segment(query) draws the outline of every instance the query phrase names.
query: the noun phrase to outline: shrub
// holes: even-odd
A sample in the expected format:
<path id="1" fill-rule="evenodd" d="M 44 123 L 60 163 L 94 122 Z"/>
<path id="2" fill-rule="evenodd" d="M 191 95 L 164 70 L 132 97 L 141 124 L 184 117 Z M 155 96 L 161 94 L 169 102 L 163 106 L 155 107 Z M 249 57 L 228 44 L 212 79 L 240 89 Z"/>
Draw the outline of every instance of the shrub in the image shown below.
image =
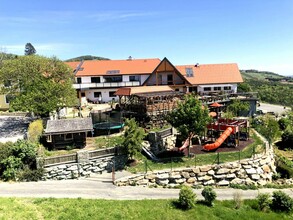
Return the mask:
<path id="1" fill-rule="evenodd" d="M 36 120 L 31 123 L 30 124 L 28 130 L 28 140 L 35 143 L 38 142 L 39 142 L 39 140 L 43 132 L 43 123 L 41 119 L 37 119 L 39 120 Z"/>
<path id="2" fill-rule="evenodd" d="M 3 146 L 1 147 L 0 148 L 0 177 L 4 179 L 5 180 L 14 180 L 17 178 L 17 174 L 26 166 L 33 170 L 36 169 L 36 145 L 30 142 L 24 140 L 20 140 L 15 143 L 14 144 L 10 143 L 6 145 L 6 150 Z"/>
<path id="3" fill-rule="evenodd" d="M 213 202 L 216 198 L 217 197 L 216 193 L 213 189 L 212 187 L 208 186 L 209 187 L 204 187 L 204 189 L 203 189 L 201 194 L 203 194 L 201 195 L 205 198 L 205 202 L 210 206 L 213 206 Z"/>
<path id="4" fill-rule="evenodd" d="M 270 198 L 270 194 L 268 193 L 260 193 L 257 197 L 257 199 L 259 210 L 263 211 L 267 211 L 265 210 L 269 209 L 271 202 Z"/>
<path id="5" fill-rule="evenodd" d="M 26 166 L 24 169 L 17 174 L 17 179 L 20 181 L 36 181 L 41 180 L 41 177 L 42 179 L 44 173 L 44 169 L 42 168 L 37 169 L 33 170 L 32 170 L 28 167 Z"/>
<path id="6" fill-rule="evenodd" d="M 271 205 L 272 210 L 277 211 L 286 212 L 290 212 L 293 208 L 293 202 L 292 198 L 291 198 L 285 193 L 281 191 L 275 191 L 274 190 L 272 198 L 273 197 Z"/>
<path id="7" fill-rule="evenodd" d="M 181 208 L 184 209 L 190 209 L 194 207 L 195 205 L 196 200 L 196 196 L 191 188 L 187 186 L 183 186 L 180 191 L 179 195 L 179 199 L 178 202 Z"/>

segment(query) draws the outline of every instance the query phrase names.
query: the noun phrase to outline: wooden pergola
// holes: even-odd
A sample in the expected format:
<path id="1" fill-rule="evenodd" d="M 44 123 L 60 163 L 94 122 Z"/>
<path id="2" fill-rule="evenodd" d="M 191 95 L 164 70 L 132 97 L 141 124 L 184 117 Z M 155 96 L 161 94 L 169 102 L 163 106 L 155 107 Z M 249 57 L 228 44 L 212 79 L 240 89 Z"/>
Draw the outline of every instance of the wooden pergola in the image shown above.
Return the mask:
<path id="1" fill-rule="evenodd" d="M 166 114 L 176 108 L 178 100 L 183 99 L 184 93 L 177 91 L 175 91 L 168 86 L 141 86 L 143 87 L 122 88 L 118 89 L 116 93 L 119 97 L 119 104 L 122 112 L 125 117 L 135 117 L 137 121 L 139 121 L 141 125 L 145 126 L 162 126 L 166 123 L 165 118 Z"/>

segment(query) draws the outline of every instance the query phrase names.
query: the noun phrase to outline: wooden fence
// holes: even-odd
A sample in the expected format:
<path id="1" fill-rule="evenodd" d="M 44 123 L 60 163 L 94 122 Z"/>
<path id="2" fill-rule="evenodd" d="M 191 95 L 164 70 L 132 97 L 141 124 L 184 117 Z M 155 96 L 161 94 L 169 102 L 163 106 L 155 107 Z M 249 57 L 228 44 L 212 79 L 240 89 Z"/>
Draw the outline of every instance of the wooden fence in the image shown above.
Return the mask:
<path id="1" fill-rule="evenodd" d="M 48 167 L 51 166 L 64 164 L 71 163 L 78 163 L 78 152 L 76 153 L 71 154 L 56 156 L 44 158 L 44 167 Z M 89 156 L 88 157 L 89 160 L 104 157 L 113 156 L 118 154 L 122 151 L 118 149 L 120 148 L 111 147 L 113 148 L 100 149 L 96 150 L 88 151 Z"/>
<path id="2" fill-rule="evenodd" d="M 172 127 L 170 128 L 168 128 L 161 131 L 156 132 L 158 136 L 162 138 L 165 137 L 172 135 L 173 133 Z"/>

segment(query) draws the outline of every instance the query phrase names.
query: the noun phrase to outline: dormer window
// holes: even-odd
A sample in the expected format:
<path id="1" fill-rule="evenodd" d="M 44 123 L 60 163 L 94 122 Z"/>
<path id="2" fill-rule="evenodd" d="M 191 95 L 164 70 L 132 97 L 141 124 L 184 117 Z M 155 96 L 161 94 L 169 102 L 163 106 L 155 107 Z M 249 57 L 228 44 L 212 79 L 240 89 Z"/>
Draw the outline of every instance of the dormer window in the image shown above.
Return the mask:
<path id="1" fill-rule="evenodd" d="M 186 77 L 193 77 L 193 69 L 191 68 L 185 68 L 186 73 Z"/>

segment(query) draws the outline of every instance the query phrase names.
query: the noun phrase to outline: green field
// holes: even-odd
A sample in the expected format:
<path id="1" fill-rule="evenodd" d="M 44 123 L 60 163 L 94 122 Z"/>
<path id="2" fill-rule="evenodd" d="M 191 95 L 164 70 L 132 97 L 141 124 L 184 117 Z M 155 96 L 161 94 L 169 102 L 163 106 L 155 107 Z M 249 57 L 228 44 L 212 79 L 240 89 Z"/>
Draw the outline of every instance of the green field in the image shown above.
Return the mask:
<path id="1" fill-rule="evenodd" d="M 139 219 L 143 220 L 152 219 L 198 219 L 203 220 L 207 219 L 211 220 L 216 219 L 234 220 L 243 219 L 247 220 L 254 219 L 293 219 L 293 214 L 276 213 L 269 211 L 267 213 L 258 211 L 256 200 L 246 200 L 239 209 L 236 209 L 234 201 L 216 201 L 214 207 L 207 207 L 199 202 L 193 209 L 187 211 L 183 211 L 177 208 L 176 205 L 175 200 L 151 200 L 129 201 L 100 200 L 80 199 L 55 199 L 51 198 L 45 199 L 19 198 L 0 198 L 0 219 L 13 219 L 18 220 L 31 219 L 48 219 L 52 220 L 57 219 L 81 219 L 85 220 L 90 219 Z"/>

